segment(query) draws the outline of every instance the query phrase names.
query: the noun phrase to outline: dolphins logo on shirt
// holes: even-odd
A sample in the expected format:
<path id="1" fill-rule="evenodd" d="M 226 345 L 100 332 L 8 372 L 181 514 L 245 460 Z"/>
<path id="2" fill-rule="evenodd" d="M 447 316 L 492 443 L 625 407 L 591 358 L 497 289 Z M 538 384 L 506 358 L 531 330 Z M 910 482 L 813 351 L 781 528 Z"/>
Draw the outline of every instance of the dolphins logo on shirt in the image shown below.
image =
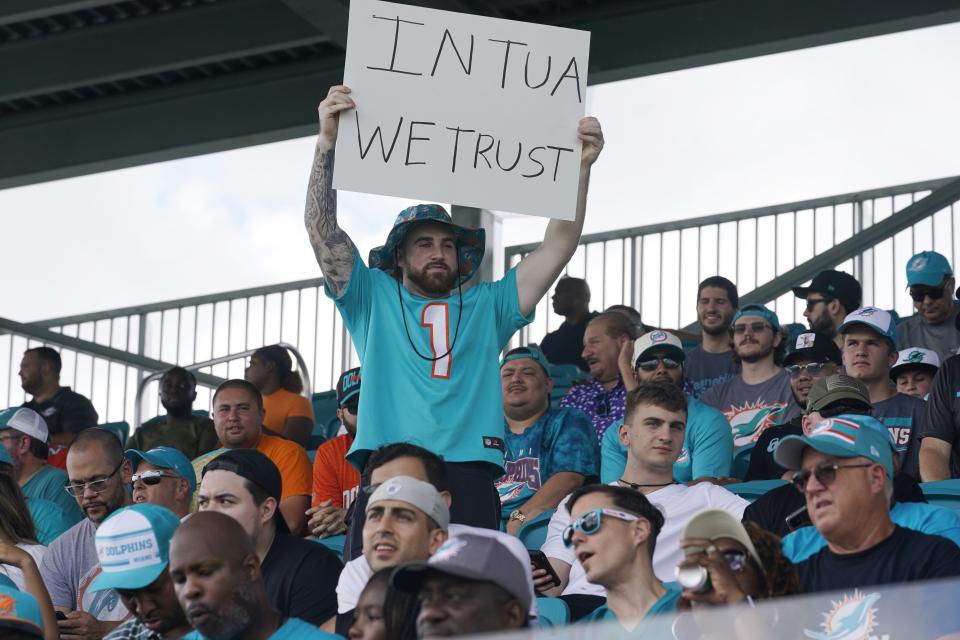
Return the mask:
<path id="1" fill-rule="evenodd" d="M 864 594 L 858 590 L 851 596 L 846 594 L 841 601 L 832 602 L 833 609 L 824 615 L 824 620 L 821 624 L 823 632 L 804 630 L 804 635 L 813 640 L 867 640 L 877 624 L 877 609 L 874 605 L 882 596 L 878 593 Z"/>

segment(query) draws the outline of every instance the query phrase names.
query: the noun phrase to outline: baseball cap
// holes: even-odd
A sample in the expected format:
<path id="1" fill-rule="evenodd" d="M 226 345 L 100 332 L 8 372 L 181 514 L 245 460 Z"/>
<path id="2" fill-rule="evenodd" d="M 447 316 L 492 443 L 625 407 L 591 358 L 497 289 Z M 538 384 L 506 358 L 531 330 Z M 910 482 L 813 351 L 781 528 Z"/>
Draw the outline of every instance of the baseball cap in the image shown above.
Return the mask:
<path id="1" fill-rule="evenodd" d="M 858 402 L 864 405 L 864 408 L 871 408 L 871 404 L 868 390 L 861 380 L 842 374 L 835 374 L 819 378 L 812 386 L 807 397 L 806 409 L 808 413 L 812 411 L 819 411 L 836 402 L 843 400 Z"/>
<path id="2" fill-rule="evenodd" d="M 798 359 L 803 358 L 815 362 L 823 362 L 827 361 L 842 365 L 842 356 L 839 348 L 830 336 L 820 333 L 807 332 L 798 335 L 791 350 L 784 360 L 784 366 L 790 366 Z"/>
<path id="3" fill-rule="evenodd" d="M 862 298 L 862 288 L 859 282 L 851 275 L 845 272 L 834 270 L 828 270 L 818 273 L 807 287 L 794 287 L 792 290 L 795 296 L 805 299 L 810 292 L 819 293 L 827 297 L 839 300 L 843 305 L 845 309 L 855 309 L 861 306 Z"/>
<path id="4" fill-rule="evenodd" d="M 196 475 L 191 463 L 182 452 L 172 447 L 160 446 L 145 452 L 133 449 L 126 450 L 123 455 L 133 463 L 134 472 L 141 459 L 157 467 L 174 471 L 177 475 L 185 479 L 189 482 L 191 493 L 196 490 Z"/>
<path id="5" fill-rule="evenodd" d="M 90 586 L 90 591 L 100 591 L 108 589 L 139 589 L 151 585 L 168 566 L 170 541 L 180 523 L 178 517 L 167 508 L 152 504 L 140 503 L 117 510 L 96 529 L 95 544 L 101 571 L 94 579 Z"/>
<path id="6" fill-rule="evenodd" d="M 952 275 L 952 268 L 945 256 L 933 251 L 924 251 L 911 257 L 906 266 L 907 287 L 919 285 L 934 287 L 941 284 L 945 278 Z"/>
<path id="7" fill-rule="evenodd" d="M 844 458 L 863 457 L 884 465 L 889 478 L 893 478 L 892 447 L 889 432 L 880 422 L 870 416 L 844 414 L 833 418 L 825 419 L 811 428 L 809 434 L 800 436 L 793 435 L 783 438 L 779 443 L 774 453 L 774 460 L 783 467 L 792 470 L 800 470 L 804 448 L 810 447 L 824 454 Z"/>
<path id="8" fill-rule="evenodd" d="M 38 602 L 31 594 L 6 586 L 0 586 L 0 629 L 14 630 L 33 635 L 38 638 L 44 638 L 43 623 Z"/>
<path id="9" fill-rule="evenodd" d="M 846 316 L 843 323 L 838 327 L 838 332 L 842 334 L 850 327 L 857 324 L 865 326 L 891 341 L 894 346 L 896 345 L 896 324 L 891 314 L 886 311 L 875 307 L 869 306 L 855 310 Z"/>
<path id="10" fill-rule="evenodd" d="M 637 364 L 646 353 L 654 349 L 660 349 L 669 352 L 668 354 L 679 362 L 685 361 L 685 352 L 680 339 L 673 334 L 669 332 L 657 329 L 649 332 L 636 339 L 634 343 L 634 354 L 632 364 L 633 368 L 636 368 Z"/>
<path id="11" fill-rule="evenodd" d="M 0 412 L 0 430 L 10 429 L 14 429 L 42 442 L 46 443 L 49 438 L 48 425 L 42 416 L 30 408 L 22 407 L 12 407 Z"/>
<path id="12" fill-rule="evenodd" d="M 348 370 L 341 374 L 336 386 L 336 395 L 338 407 L 342 407 L 346 401 L 360 392 L 361 382 L 360 367 Z"/>
<path id="13" fill-rule="evenodd" d="M 409 476 L 395 476 L 378 486 L 368 500 L 367 511 L 377 502 L 388 500 L 393 500 L 405 502 L 415 507 L 430 517 L 443 529 L 448 529 L 450 522 L 449 508 L 436 488 L 431 484 Z"/>
<path id="14" fill-rule="evenodd" d="M 282 494 L 282 478 L 276 466 L 266 455 L 255 449 L 228 449 L 205 466 L 201 474 L 201 478 L 209 471 L 219 470 L 231 472 L 251 482 L 277 501 L 278 505 L 274 514 L 274 521 L 278 532 L 285 533 L 291 533 L 280 511 L 279 504 Z"/>
<path id="15" fill-rule="evenodd" d="M 941 362 L 938 354 L 933 350 L 917 347 L 907 347 L 899 351 L 899 355 L 897 361 L 890 371 L 890 378 L 895 381 L 900 374 L 910 369 L 923 369 L 927 370 L 932 374 L 936 372 L 941 366 Z"/>
<path id="16" fill-rule="evenodd" d="M 760 304 L 747 304 L 738 310 L 733 319 L 731 325 L 741 318 L 747 316 L 760 316 L 770 323 L 774 330 L 778 332 L 782 330 L 777 314 Z"/>
<path id="17" fill-rule="evenodd" d="M 507 352 L 502 359 L 499 365 L 501 369 L 507 363 L 514 360 L 523 359 L 532 359 L 542 368 L 548 377 L 550 377 L 550 366 L 546 357 L 538 346 L 534 345 L 527 345 L 529 346 L 518 347 Z"/>
<path id="18" fill-rule="evenodd" d="M 391 583 L 398 590 L 411 593 L 418 592 L 425 578 L 433 571 L 472 580 L 491 582 L 499 586 L 517 599 L 525 610 L 529 610 L 531 605 L 531 591 L 522 563 L 501 543 L 494 538 L 467 534 L 448 539 L 426 562 L 412 562 L 399 566 L 391 576 Z"/>
<path id="19" fill-rule="evenodd" d="M 708 509 L 701 512 L 689 520 L 684 530 L 683 538 L 701 538 L 713 541 L 719 538 L 730 538 L 742 544 L 762 569 L 763 565 L 753 543 L 742 523 L 726 511 L 719 509 Z M 694 548 L 686 548 L 684 554 L 689 555 L 698 550 Z"/>

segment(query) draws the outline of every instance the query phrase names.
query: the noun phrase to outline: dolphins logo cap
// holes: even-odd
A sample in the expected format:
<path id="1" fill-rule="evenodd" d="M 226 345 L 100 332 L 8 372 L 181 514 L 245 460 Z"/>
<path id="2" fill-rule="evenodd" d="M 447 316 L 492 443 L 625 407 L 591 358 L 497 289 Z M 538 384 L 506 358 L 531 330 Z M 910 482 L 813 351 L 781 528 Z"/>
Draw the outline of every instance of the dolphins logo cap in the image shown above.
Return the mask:
<path id="1" fill-rule="evenodd" d="M 945 256 L 933 251 L 925 251 L 912 256 L 906 266 L 907 288 L 918 285 L 933 287 L 940 285 L 944 279 L 952 275 L 952 268 Z"/>
<path id="2" fill-rule="evenodd" d="M 640 362 L 645 354 L 654 349 L 659 349 L 666 352 L 666 355 L 682 363 L 685 359 L 685 353 L 682 343 L 678 337 L 669 332 L 657 329 L 644 334 L 635 340 L 634 345 L 634 356 L 632 362 L 632 366 L 635 370 L 638 362 Z"/>
<path id="3" fill-rule="evenodd" d="M 42 618 L 37 600 L 30 594 L 9 586 L 0 586 L 0 637 L 7 637 L 6 631 L 19 632 L 28 636 L 44 639 Z"/>
<path id="4" fill-rule="evenodd" d="M 32 409 L 24 407 L 12 407 L 0 412 L 0 430 L 10 429 L 14 429 L 35 439 L 46 444 L 49 438 L 49 433 L 47 424 L 43 417 Z"/>
<path id="5" fill-rule="evenodd" d="M 883 337 L 888 339 L 895 348 L 897 340 L 896 329 L 896 324 L 891 314 L 884 310 L 871 306 L 855 310 L 846 316 L 843 323 L 838 328 L 838 333 L 844 334 L 852 327 L 856 325 L 865 326 Z"/>
<path id="6" fill-rule="evenodd" d="M 777 314 L 760 304 L 748 304 L 739 309 L 732 320 L 731 326 L 743 317 L 752 316 L 758 316 L 763 318 L 772 326 L 775 332 L 781 332 L 781 327 Z"/>
<path id="7" fill-rule="evenodd" d="M 443 529 L 448 529 L 450 522 L 449 508 L 438 491 L 432 484 L 407 476 L 395 476 L 378 486 L 368 500 L 367 511 L 380 501 L 393 500 L 405 502 L 417 508 L 431 518 Z"/>
<path id="8" fill-rule="evenodd" d="M 935 374 L 942 364 L 937 353 L 933 350 L 917 347 L 909 347 L 899 351 L 899 356 L 897 361 L 890 371 L 890 378 L 895 381 L 900 374 L 913 369 L 919 369 L 928 371 L 931 375 Z"/>
<path id="9" fill-rule="evenodd" d="M 508 362 L 521 359 L 532 359 L 542 368 L 548 377 L 551 377 L 550 370 L 550 364 L 540 348 L 536 345 L 528 345 L 510 350 L 502 359 L 500 363 L 501 370 Z"/>
<path id="10" fill-rule="evenodd" d="M 338 407 L 343 407 L 347 400 L 360 393 L 361 387 L 361 370 L 359 367 L 345 371 L 339 379 L 335 389 Z"/>
<path id="11" fill-rule="evenodd" d="M 159 468 L 171 470 L 180 477 L 185 479 L 189 482 L 191 494 L 196 490 L 196 476 L 193 466 L 183 453 L 173 447 L 159 446 L 144 452 L 133 449 L 126 450 L 123 455 L 132 462 L 135 471 L 141 460 L 145 461 Z"/>
<path id="12" fill-rule="evenodd" d="M 799 436 L 787 436 L 781 440 L 774 453 L 774 460 L 785 469 L 800 470 L 803 451 L 808 447 L 827 455 L 843 458 L 864 457 L 885 467 L 889 479 L 893 477 L 893 444 L 887 428 L 872 416 L 845 414 L 833 418 L 829 418 L 811 427 L 809 435 Z"/>
<path id="13" fill-rule="evenodd" d="M 96 531 L 95 544 L 101 572 L 90 585 L 90 591 L 100 591 L 108 589 L 139 589 L 149 586 L 166 570 L 169 562 L 169 551 L 170 541 L 180 522 L 173 512 L 163 506 L 142 503 L 119 509 L 104 521 Z"/>

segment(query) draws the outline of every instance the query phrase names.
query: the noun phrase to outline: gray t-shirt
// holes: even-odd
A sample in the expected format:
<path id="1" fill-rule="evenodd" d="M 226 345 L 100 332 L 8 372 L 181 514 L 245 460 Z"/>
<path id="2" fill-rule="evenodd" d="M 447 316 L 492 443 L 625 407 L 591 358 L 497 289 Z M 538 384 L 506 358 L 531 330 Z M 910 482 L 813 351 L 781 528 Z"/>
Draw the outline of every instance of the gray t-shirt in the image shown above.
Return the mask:
<path id="1" fill-rule="evenodd" d="M 684 363 L 684 389 L 687 394 L 695 398 L 702 398 L 703 394 L 710 388 L 726 381 L 739 373 L 741 368 L 733 361 L 733 350 L 722 353 L 711 353 L 706 351 L 699 345 L 687 353 Z"/>
<path id="2" fill-rule="evenodd" d="M 759 384 L 751 385 L 744 382 L 742 376 L 738 375 L 723 383 L 710 388 L 701 398 L 702 402 L 717 409 L 723 413 L 731 427 L 734 439 L 734 454 L 735 458 L 742 449 L 753 447 L 762 432 L 774 424 L 787 422 L 800 414 L 800 409 L 794 400 L 790 384 L 789 374 L 781 369 L 778 373 L 766 381 Z"/>
<path id="3" fill-rule="evenodd" d="M 92 521 L 86 518 L 72 527 L 50 545 L 40 565 L 39 569 L 54 606 L 87 612 L 100 621 L 123 621 L 129 614 L 117 593 L 112 590 L 93 592 L 89 591 L 90 584 L 100 570 L 95 544 L 96 529 Z"/>
<path id="4" fill-rule="evenodd" d="M 898 324 L 898 346 L 901 350 L 910 347 L 918 347 L 930 349 L 937 352 L 942 362 L 956 353 L 957 349 L 960 348 L 960 333 L 955 326 L 955 320 L 958 310 L 955 308 L 952 314 L 945 322 L 936 325 L 928 324 L 919 314 Z"/>

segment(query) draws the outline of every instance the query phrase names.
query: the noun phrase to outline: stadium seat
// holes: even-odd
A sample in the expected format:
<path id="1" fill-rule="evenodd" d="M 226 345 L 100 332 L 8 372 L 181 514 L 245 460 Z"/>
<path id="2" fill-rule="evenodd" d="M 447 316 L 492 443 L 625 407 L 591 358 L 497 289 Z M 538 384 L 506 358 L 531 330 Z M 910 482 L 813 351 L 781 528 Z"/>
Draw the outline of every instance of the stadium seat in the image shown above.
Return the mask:
<path id="1" fill-rule="evenodd" d="M 931 504 L 948 508 L 960 514 L 960 479 L 952 479 L 942 481 L 923 483 L 920 485 L 926 499 Z"/>
<path id="2" fill-rule="evenodd" d="M 128 438 L 129 437 L 130 427 L 129 423 L 123 421 L 119 422 L 108 423 L 97 425 L 98 428 L 111 432 L 120 440 L 122 446 L 125 446 Z"/>
<path id="3" fill-rule="evenodd" d="M 336 417 L 337 403 L 335 390 L 331 390 L 319 393 L 315 393 L 310 397 L 315 419 L 313 431 L 307 447 L 308 450 L 315 450 L 324 442 L 332 437 L 330 432 L 332 423 L 340 424 Z"/>
<path id="4" fill-rule="evenodd" d="M 560 598 L 546 597 L 537 597 L 538 615 L 538 621 L 541 628 L 546 628 L 563 626 L 569 624 L 570 620 L 570 613 L 569 608 L 566 602 Z"/>
<path id="5" fill-rule="evenodd" d="M 741 479 L 745 478 L 749 467 L 750 458 L 754 444 L 750 444 L 737 449 L 734 453 L 730 476 Z"/>
<path id="6" fill-rule="evenodd" d="M 523 543 L 528 550 L 539 550 L 544 543 L 546 538 L 549 522 L 555 510 L 551 509 L 542 513 L 525 523 L 520 529 L 517 536 L 519 540 Z"/>
<path id="7" fill-rule="evenodd" d="M 560 401 L 576 380 L 586 378 L 588 374 L 579 369 L 576 365 L 564 364 L 566 365 L 550 365 L 550 374 L 554 382 L 554 387 L 550 396 L 551 406 L 557 406 Z"/>
<path id="8" fill-rule="evenodd" d="M 752 502 L 762 495 L 769 491 L 787 483 L 784 479 L 774 479 L 772 480 L 759 480 L 735 484 L 725 485 L 726 489 Z"/>
<path id="9" fill-rule="evenodd" d="M 342 561 L 344 548 L 346 539 L 346 535 L 338 535 L 325 538 L 310 538 L 314 541 L 325 546 L 335 553 Z"/>

